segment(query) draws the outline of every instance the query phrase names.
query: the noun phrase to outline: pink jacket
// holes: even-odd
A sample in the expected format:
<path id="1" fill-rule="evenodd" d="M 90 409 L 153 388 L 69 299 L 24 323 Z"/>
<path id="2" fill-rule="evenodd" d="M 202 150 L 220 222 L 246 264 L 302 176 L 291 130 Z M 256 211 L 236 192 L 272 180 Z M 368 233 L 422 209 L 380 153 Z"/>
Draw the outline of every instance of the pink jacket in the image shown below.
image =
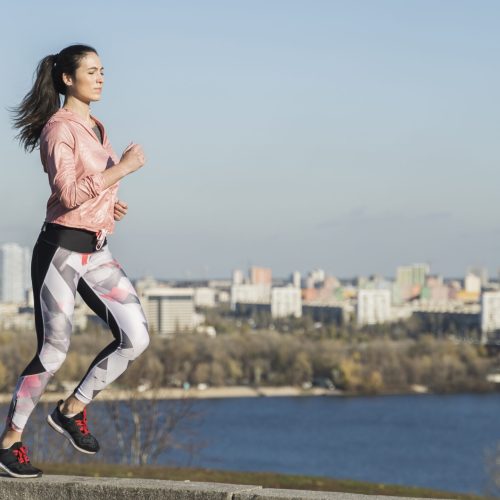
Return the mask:
<path id="1" fill-rule="evenodd" d="M 92 117 L 101 129 L 103 137 L 102 145 L 92 129 L 79 114 L 61 107 L 48 121 L 41 132 L 40 141 L 40 149 L 41 161 L 48 176 L 52 193 L 47 203 L 46 221 L 71 227 L 84 229 L 96 232 L 112 233 L 114 228 L 114 204 L 117 199 L 118 182 L 107 189 L 103 189 L 103 171 L 119 161 L 110 144 L 103 125 L 96 118 Z"/>

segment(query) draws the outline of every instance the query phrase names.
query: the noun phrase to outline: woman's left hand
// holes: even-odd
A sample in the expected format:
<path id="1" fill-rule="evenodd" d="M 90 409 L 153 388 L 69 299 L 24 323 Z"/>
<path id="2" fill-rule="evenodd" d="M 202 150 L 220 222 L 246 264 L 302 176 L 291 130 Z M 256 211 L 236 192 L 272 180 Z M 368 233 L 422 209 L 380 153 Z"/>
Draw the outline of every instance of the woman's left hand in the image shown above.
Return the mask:
<path id="1" fill-rule="evenodd" d="M 114 220 L 116 221 L 120 221 L 126 214 L 128 210 L 128 204 L 120 200 L 119 200 L 115 202 L 114 207 Z"/>

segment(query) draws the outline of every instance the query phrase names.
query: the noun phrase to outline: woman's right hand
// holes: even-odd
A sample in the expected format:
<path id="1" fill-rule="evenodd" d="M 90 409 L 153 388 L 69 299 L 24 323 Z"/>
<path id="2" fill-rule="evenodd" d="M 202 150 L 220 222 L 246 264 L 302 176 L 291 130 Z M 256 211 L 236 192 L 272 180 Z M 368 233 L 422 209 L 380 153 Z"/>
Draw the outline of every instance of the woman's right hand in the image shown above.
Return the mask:
<path id="1" fill-rule="evenodd" d="M 141 168 L 145 164 L 146 160 L 142 147 L 138 144 L 131 144 L 126 148 L 121 157 L 120 163 L 125 164 L 130 173 L 134 172 Z"/>

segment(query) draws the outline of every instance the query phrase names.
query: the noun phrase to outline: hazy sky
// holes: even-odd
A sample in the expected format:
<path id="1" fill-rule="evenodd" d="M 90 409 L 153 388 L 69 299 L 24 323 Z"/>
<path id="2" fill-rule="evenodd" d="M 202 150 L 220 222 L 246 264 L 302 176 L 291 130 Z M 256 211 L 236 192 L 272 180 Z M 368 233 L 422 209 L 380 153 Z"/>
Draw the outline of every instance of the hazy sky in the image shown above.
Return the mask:
<path id="1" fill-rule="evenodd" d="M 41 58 L 75 42 L 96 46 L 105 67 L 106 79 L 102 100 L 91 109 L 104 123 L 118 155 L 131 140 L 142 144 L 149 160 L 145 168 L 121 181 L 120 198 L 129 203 L 129 212 L 110 239 L 110 248 L 132 278 L 150 274 L 163 278 L 228 277 L 235 266 L 245 269 L 251 264 L 270 266 L 276 276 L 321 267 L 340 277 L 377 273 L 392 276 L 398 264 L 429 261 L 434 272 L 450 276 L 462 276 L 469 265 L 484 265 L 494 274 L 500 265 L 500 154 L 499 150 L 500 84 L 500 1 L 489 0 L 308 0 L 88 1 L 77 3 L 45 1 L 2 2 L 0 38 L 3 62 L 0 96 L 1 197 L 0 242 L 15 241 L 32 247 L 43 221 L 49 188 L 37 151 L 28 156 L 15 141 L 6 107 L 17 104 L 31 87 L 33 71 Z"/>

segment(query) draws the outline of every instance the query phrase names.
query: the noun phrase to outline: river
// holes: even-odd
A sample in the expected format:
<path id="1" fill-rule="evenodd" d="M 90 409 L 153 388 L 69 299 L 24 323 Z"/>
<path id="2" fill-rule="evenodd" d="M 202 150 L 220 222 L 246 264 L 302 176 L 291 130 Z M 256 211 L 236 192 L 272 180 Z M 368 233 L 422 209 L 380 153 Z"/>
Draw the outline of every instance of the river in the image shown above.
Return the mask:
<path id="1" fill-rule="evenodd" d="M 260 397 L 192 400 L 193 409 L 202 413 L 202 417 L 194 427 L 186 421 L 186 427 L 195 432 L 195 442 L 203 443 L 203 448 L 189 456 L 181 451 L 163 453 L 159 458 L 159 464 L 243 471 L 268 471 L 427 487 L 456 492 L 485 494 L 489 480 L 486 456 L 500 445 L 500 393 L 484 394 L 433 395 L 428 394 L 361 397 L 326 396 L 308 397 Z M 49 405 L 41 404 L 37 408 L 26 437 L 29 446 L 34 442 L 35 454 L 40 442 L 52 450 L 56 459 L 90 461 L 99 457 L 80 457 L 70 448 L 66 459 L 60 450 L 59 437 L 42 422 L 40 428 L 44 430 L 37 440 L 33 436 L 33 430 L 44 417 Z M 105 421 L 103 403 L 97 401 L 88 408 L 90 424 L 106 449 L 117 449 L 115 436 Z M 163 400 L 159 402 L 161 414 L 168 414 L 168 409 L 178 404 L 172 400 Z M 6 414 L 7 405 L 1 405 L 2 413 Z M 100 419 L 101 427 L 92 427 Z"/>

